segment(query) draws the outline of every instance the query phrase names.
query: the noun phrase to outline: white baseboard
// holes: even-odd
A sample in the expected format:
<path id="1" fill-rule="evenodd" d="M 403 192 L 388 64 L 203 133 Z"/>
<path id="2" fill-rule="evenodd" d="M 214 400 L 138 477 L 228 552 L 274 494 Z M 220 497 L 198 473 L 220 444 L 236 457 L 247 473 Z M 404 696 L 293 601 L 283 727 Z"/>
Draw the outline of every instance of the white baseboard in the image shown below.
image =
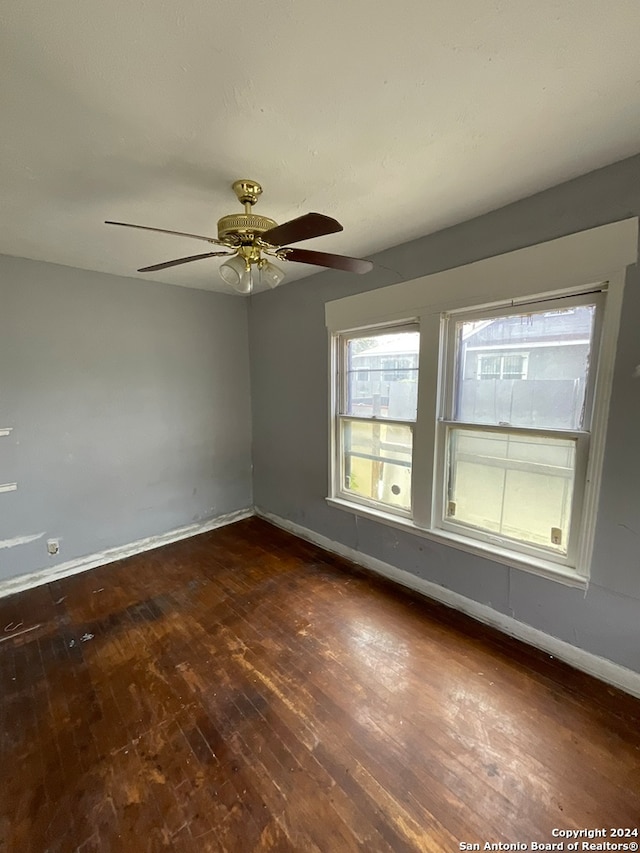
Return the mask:
<path id="1" fill-rule="evenodd" d="M 0 598 L 34 587 L 73 575 L 137 554 L 227 525 L 254 515 L 254 511 L 251 507 L 179 528 L 166 533 L 148 537 L 125 545 L 112 548 L 66 562 L 0 581 Z"/>
<path id="2" fill-rule="evenodd" d="M 255 514 L 277 526 L 328 551 L 345 558 L 391 580 L 466 614 L 477 620 L 543 651 L 573 667 L 640 698 L 640 674 L 606 659 L 578 648 L 462 595 L 341 544 L 289 520 L 256 507 Z"/>
<path id="3" fill-rule="evenodd" d="M 347 559 L 393 581 L 453 608 L 545 652 L 588 674 L 640 698 L 640 674 L 556 638 L 462 595 L 360 552 L 279 516 L 256 507 L 241 510 L 161 534 L 26 574 L 0 581 L 0 598 L 9 595 L 76 574 L 221 527 L 256 515 L 289 532 L 324 549 Z"/>

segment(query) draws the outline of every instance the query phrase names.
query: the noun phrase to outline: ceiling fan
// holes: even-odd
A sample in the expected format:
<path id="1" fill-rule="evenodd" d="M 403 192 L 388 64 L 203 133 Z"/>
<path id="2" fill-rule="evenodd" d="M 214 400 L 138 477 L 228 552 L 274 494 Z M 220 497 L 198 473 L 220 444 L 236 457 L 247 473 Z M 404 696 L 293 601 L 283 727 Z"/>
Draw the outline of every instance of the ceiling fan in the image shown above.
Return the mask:
<path id="1" fill-rule="evenodd" d="M 263 191 L 261 185 L 251 180 L 244 179 L 233 182 L 232 187 L 240 203 L 244 205 L 244 212 L 224 216 L 217 222 L 218 238 L 107 220 L 105 224 L 116 225 L 193 238 L 224 247 L 228 251 L 215 251 L 185 257 L 141 268 L 137 272 L 152 272 L 210 257 L 230 257 L 219 267 L 222 279 L 241 294 L 251 294 L 255 284 L 253 269 L 257 270 L 258 281 L 274 288 L 285 278 L 283 272 L 264 256 L 272 256 L 281 261 L 291 261 L 362 274 L 371 270 L 373 265 L 370 261 L 334 254 L 290 247 L 285 245 L 344 230 L 336 219 L 317 213 L 309 213 L 279 225 L 272 219 L 253 213 L 252 208 Z"/>

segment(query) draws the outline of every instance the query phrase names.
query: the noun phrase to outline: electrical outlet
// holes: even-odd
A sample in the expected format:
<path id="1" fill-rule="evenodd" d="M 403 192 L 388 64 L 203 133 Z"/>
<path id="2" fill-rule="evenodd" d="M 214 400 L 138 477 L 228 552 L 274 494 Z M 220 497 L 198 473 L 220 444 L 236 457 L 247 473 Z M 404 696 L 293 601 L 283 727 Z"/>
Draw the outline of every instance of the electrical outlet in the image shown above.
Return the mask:
<path id="1" fill-rule="evenodd" d="M 47 542 L 47 548 L 48 554 L 52 556 L 59 554 L 60 544 L 58 539 L 48 539 Z"/>
<path id="2" fill-rule="evenodd" d="M 562 529 L 555 527 L 551 527 L 551 540 L 552 544 L 557 545 L 562 545 Z"/>

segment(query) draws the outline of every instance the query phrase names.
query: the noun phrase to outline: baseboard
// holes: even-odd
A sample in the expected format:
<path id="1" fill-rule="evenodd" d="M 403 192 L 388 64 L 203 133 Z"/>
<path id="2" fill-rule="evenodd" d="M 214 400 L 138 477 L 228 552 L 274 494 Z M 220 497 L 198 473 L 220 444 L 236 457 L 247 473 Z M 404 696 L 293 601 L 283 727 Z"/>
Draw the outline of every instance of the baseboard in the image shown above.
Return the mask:
<path id="1" fill-rule="evenodd" d="M 640 674 L 556 638 L 478 602 L 351 548 L 277 515 L 256 507 L 244 509 L 120 546 L 26 574 L 0 581 L 0 598 L 34 587 L 67 577 L 233 523 L 256 515 L 285 530 L 330 552 L 349 560 L 393 581 L 464 613 L 477 620 L 543 651 L 588 674 L 640 698 Z"/>
<path id="2" fill-rule="evenodd" d="M 289 520 L 256 507 L 255 514 L 275 525 L 330 552 L 345 558 L 374 572 L 461 612 L 504 633 L 543 651 L 575 668 L 616 687 L 640 699 L 640 674 L 609 660 L 583 650 L 462 595 L 341 544 Z"/>
<path id="3" fill-rule="evenodd" d="M 0 581 L 0 598 L 76 574 L 174 542 L 204 533 L 249 517 L 254 516 L 254 509 L 250 507 L 176 529 L 163 534 L 148 537 L 125 545 L 112 548 L 73 560 Z"/>

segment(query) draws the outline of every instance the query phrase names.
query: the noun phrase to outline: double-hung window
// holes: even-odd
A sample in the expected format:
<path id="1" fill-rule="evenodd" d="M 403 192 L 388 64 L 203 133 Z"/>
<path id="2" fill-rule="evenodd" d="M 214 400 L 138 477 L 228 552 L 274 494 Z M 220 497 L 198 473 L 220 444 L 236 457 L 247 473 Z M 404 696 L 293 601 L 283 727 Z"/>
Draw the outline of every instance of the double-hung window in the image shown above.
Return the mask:
<path id="1" fill-rule="evenodd" d="M 637 259 L 637 223 L 635 218 L 419 279 L 342 299 L 325 306 L 332 356 L 331 474 L 328 501 L 335 505 L 513 566 L 579 585 L 588 577 L 603 461 L 608 407 L 626 267 Z"/>
<path id="2" fill-rule="evenodd" d="M 339 400 L 337 420 L 338 434 L 336 468 L 339 472 L 339 493 L 346 498 L 365 505 L 390 508 L 403 515 L 410 515 L 413 432 L 416 418 L 419 333 L 416 325 L 407 325 L 339 336 Z"/>
<path id="3" fill-rule="evenodd" d="M 510 307 L 470 312 L 452 312 L 444 317 L 442 413 L 439 422 L 439 472 L 443 482 L 438 519 L 441 529 L 510 547 L 535 556 L 550 557 L 560 563 L 574 564 L 587 467 L 604 295 L 603 291 Z M 514 355 L 488 356 L 501 367 L 489 378 L 473 366 L 484 361 L 483 349 L 528 346 L 527 373 L 517 367 Z M 504 363 L 516 369 L 504 371 Z"/>

